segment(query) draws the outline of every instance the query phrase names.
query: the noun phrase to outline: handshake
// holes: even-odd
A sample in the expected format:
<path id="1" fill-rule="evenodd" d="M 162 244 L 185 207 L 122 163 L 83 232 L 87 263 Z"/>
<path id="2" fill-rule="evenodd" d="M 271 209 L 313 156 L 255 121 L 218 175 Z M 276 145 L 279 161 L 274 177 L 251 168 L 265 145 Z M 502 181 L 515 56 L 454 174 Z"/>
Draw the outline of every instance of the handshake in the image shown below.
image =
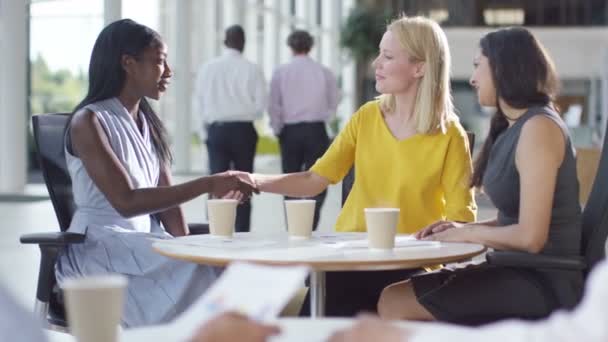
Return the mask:
<path id="1" fill-rule="evenodd" d="M 210 188 L 209 193 L 216 198 L 235 199 L 241 202 L 249 200 L 253 193 L 258 194 L 260 193 L 259 185 L 253 175 L 253 174 L 247 172 L 237 171 L 231 171 L 233 170 L 212 175 L 209 177 L 210 181 Z"/>

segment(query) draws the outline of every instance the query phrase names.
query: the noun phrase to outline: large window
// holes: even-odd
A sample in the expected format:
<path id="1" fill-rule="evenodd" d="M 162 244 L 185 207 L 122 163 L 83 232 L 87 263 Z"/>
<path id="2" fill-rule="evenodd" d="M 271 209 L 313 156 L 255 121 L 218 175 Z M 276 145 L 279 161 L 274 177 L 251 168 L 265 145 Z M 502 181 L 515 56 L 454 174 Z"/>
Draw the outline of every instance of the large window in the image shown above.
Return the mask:
<path id="1" fill-rule="evenodd" d="M 43 113 L 64 112 L 71 112 L 85 94 L 88 86 L 87 72 L 91 51 L 96 37 L 103 25 L 103 0 L 51 0 L 47 1 L 33 1 L 30 6 L 30 36 L 29 101 L 30 115 Z M 37 160 L 33 151 L 32 135 L 30 131 L 28 154 L 30 168 L 37 168 Z"/>
<path id="2" fill-rule="evenodd" d="M 56 0 L 54 1 L 39 1 L 31 3 L 30 38 L 30 106 L 32 114 L 55 112 L 70 112 L 83 97 L 86 91 L 88 65 L 93 44 L 96 37 L 103 25 L 103 0 Z"/>
<path id="3" fill-rule="evenodd" d="M 132 19 L 139 23 L 147 26 L 159 32 L 159 11 L 160 5 L 159 0 L 145 0 L 145 3 L 141 0 L 122 0 L 122 17 Z"/>

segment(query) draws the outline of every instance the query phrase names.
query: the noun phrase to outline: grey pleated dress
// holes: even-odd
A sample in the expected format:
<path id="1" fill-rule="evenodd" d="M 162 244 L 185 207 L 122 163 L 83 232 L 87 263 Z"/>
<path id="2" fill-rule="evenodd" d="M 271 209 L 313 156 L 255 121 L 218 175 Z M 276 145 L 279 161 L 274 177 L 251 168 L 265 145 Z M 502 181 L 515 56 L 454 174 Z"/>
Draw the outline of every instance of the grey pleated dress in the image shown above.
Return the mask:
<path id="1" fill-rule="evenodd" d="M 116 211 L 90 178 L 81 160 L 70 153 L 66 147 L 67 167 L 72 180 L 74 198 L 77 208 L 68 231 L 87 234 L 84 243 L 71 245 L 60 254 L 56 267 L 56 275 L 60 284 L 66 277 L 73 277 L 111 273 L 119 273 L 128 277 L 125 308 L 122 320 L 124 328 L 166 322 L 184 310 L 203 293 L 217 277 L 216 269 L 170 259 L 154 252 L 151 247 L 150 237 L 166 239 L 172 238 L 149 214 L 126 219 Z M 117 98 L 110 98 L 87 106 L 97 117 L 109 139 L 112 149 L 128 173 L 133 186 L 137 188 L 154 187 L 158 185 L 160 168 L 159 161 L 152 141 L 150 129 L 144 115 L 140 114 L 142 125 L 141 133 L 132 117 Z"/>
<path id="2" fill-rule="evenodd" d="M 546 316 L 557 308 L 574 306 L 580 297 L 582 289 L 582 274 L 578 271 L 541 270 L 510 267 L 499 267 L 483 264 L 477 267 L 435 272 L 413 277 L 412 282 L 418 301 L 439 320 L 462 324 L 475 325 L 508 318 L 533 319 Z M 562 130 L 566 139 L 564 160 L 558 171 L 552 207 L 548 240 L 540 254 L 563 256 L 576 256 L 581 254 L 581 209 L 578 200 L 579 187 L 577 178 L 575 153 L 566 126 L 557 113 L 548 107 L 532 107 L 510 127 L 497 138 L 492 148 L 483 180 L 484 190 L 498 210 L 498 225 L 503 226 L 517 223 L 519 218 L 520 186 L 519 174 L 515 164 L 515 154 L 522 128 L 525 122 L 536 115 L 543 115 L 554 121 Z"/>

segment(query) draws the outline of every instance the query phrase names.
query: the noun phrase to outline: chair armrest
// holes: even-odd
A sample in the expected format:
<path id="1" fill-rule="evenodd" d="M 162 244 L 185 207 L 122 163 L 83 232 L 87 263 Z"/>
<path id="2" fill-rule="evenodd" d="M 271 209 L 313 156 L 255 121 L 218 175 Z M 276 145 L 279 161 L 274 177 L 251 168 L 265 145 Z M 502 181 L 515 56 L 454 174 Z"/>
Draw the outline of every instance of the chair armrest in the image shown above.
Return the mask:
<path id="1" fill-rule="evenodd" d="M 68 232 L 51 232 L 47 233 L 39 233 L 22 235 L 20 238 L 20 242 L 23 244 L 37 244 L 41 246 L 65 246 L 69 244 L 79 243 L 83 242 L 85 238 L 85 234 L 74 233 Z"/>
<path id="2" fill-rule="evenodd" d="M 586 263 L 582 257 L 564 257 L 511 251 L 494 251 L 486 253 L 486 260 L 488 264 L 500 266 L 527 268 L 544 269 L 578 270 L 582 270 L 586 269 Z"/>
<path id="3" fill-rule="evenodd" d="M 85 239 L 85 234 L 66 232 L 51 232 L 47 233 L 39 233 L 22 235 L 19 241 L 23 244 L 38 244 L 41 255 L 36 294 L 36 298 L 40 303 L 44 303 L 48 305 L 53 295 L 53 289 L 56 282 L 55 275 L 55 265 L 58 254 L 63 248 L 71 244 L 82 243 Z"/>
<path id="4" fill-rule="evenodd" d="M 209 234 L 210 232 L 208 223 L 189 223 L 188 226 L 190 233 L 190 235 L 196 235 Z"/>

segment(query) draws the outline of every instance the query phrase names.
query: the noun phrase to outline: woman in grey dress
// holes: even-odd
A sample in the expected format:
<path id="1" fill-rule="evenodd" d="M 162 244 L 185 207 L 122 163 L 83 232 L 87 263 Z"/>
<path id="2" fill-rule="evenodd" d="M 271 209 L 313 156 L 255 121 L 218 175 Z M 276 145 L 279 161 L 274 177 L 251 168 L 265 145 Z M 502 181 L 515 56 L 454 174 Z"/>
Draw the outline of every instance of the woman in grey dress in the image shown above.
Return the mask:
<path id="1" fill-rule="evenodd" d="M 77 208 L 68 231 L 87 234 L 84 243 L 71 245 L 61 253 L 56 266 L 56 274 L 60 284 L 65 278 L 107 273 L 125 274 L 129 279 L 122 325 L 128 327 L 165 322 L 181 312 L 203 292 L 217 276 L 213 268 L 172 260 L 158 254 L 150 248 L 151 238 L 165 239 L 189 234 L 180 204 L 205 193 L 221 196 L 231 193 L 242 199 L 248 197 L 256 190 L 251 184 L 240 180 L 230 172 L 196 179 L 179 185 L 172 185 L 170 168 L 171 156 L 164 126 L 145 98 L 158 99 L 165 92 L 172 74 L 167 62 L 167 47 L 156 32 L 131 20 L 126 19 L 112 23 L 101 32 L 93 48 L 89 71 L 89 88 L 87 96 L 76 108 L 66 128 L 66 161 L 73 185 L 74 198 Z"/>
<path id="2" fill-rule="evenodd" d="M 443 241 L 480 243 L 492 248 L 562 256 L 580 256 L 581 221 L 575 158 L 573 147 L 566 126 L 554 109 L 553 102 L 557 89 L 557 79 L 552 62 L 542 46 L 528 30 L 516 27 L 498 30 L 487 34 L 480 41 L 480 52 L 475 58 L 471 84 L 477 91 L 480 105 L 498 108 L 492 119 L 489 135 L 475 164 L 472 186 L 482 187 L 499 211 L 496 219 L 472 224 L 462 224 L 454 222 L 437 222 L 417 234 L 419 238 Z M 582 286 L 582 274 L 577 271 L 567 272 L 481 265 L 452 271 L 441 271 L 414 277 L 410 280 L 394 284 L 384 289 L 379 302 L 379 312 L 384 318 L 438 320 L 464 324 L 478 324 L 505 318 L 537 318 L 545 316 L 558 307 L 572 308 L 579 298 Z"/>

